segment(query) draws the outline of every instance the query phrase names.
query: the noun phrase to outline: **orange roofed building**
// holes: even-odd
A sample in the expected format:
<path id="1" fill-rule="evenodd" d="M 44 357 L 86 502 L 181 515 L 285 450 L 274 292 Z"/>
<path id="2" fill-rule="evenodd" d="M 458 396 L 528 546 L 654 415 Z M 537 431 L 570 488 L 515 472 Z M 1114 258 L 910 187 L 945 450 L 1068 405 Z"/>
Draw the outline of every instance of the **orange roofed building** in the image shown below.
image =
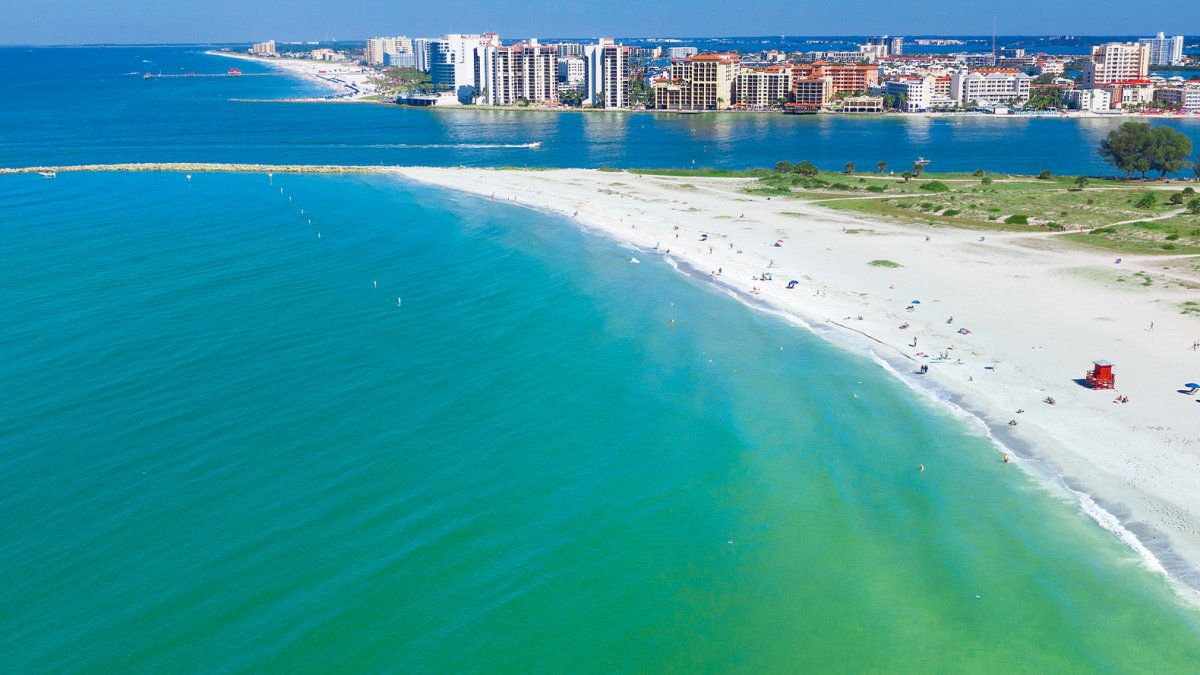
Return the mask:
<path id="1" fill-rule="evenodd" d="M 660 110 L 682 110 L 693 111 L 726 109 L 734 103 L 734 85 L 741 62 L 736 54 L 714 53 L 673 60 L 668 78 L 659 79 L 653 85 L 653 108 Z"/>

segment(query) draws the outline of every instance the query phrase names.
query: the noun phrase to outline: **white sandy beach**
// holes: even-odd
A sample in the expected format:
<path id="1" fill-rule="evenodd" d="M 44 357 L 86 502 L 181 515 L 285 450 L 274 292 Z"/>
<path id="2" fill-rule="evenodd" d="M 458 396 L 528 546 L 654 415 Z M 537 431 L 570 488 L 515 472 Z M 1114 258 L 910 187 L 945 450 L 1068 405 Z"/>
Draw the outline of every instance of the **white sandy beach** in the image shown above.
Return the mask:
<path id="1" fill-rule="evenodd" d="M 211 51 L 207 54 L 257 62 L 265 66 L 282 70 L 329 88 L 343 100 L 354 100 L 361 99 L 376 93 L 374 89 L 368 82 L 371 72 L 360 65 L 348 62 L 322 61 L 268 57 L 258 57 L 243 53 L 216 51 Z"/>
<path id="2" fill-rule="evenodd" d="M 1198 396 L 1178 393 L 1185 382 L 1200 382 L 1200 319 L 1180 315 L 1177 304 L 1197 297 L 1197 256 L 1122 256 L 1061 245 L 1043 235 L 979 232 L 868 221 L 795 199 L 743 195 L 744 180 L 660 177 L 589 170 L 524 171 L 475 169 L 403 168 L 395 172 L 409 179 L 561 213 L 638 248 L 643 262 L 667 255 L 741 296 L 801 318 L 835 341 L 870 349 L 918 391 L 932 391 L 978 416 L 1024 468 L 1051 483 L 1142 556 L 1151 567 L 1164 569 L 1196 593 L 1200 586 L 1200 407 Z M 1076 383 L 1098 358 L 1116 363 L 1117 391 L 1095 391 Z M 1115 281 L 1139 271 L 1149 274 L 1153 284 Z M 869 266 L 876 258 L 896 261 L 899 269 Z M 1128 403 L 1113 403 L 1116 395 L 1128 396 Z M 928 363 L 928 375 L 914 373 Z M 766 271 L 774 280 L 757 280 Z"/>

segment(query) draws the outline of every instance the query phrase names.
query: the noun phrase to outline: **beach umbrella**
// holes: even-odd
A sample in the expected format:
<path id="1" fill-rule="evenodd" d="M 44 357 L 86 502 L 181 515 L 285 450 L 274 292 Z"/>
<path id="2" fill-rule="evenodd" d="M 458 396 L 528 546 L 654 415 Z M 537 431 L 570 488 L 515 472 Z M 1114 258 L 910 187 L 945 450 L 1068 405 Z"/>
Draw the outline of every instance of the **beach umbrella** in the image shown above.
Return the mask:
<path id="1" fill-rule="evenodd" d="M 1184 388 L 1191 388 L 1200 389 L 1200 384 L 1194 383 L 1188 383 L 1184 385 Z"/>
<path id="2" fill-rule="evenodd" d="M 919 300 L 912 300 L 910 304 L 921 304 L 921 301 Z"/>

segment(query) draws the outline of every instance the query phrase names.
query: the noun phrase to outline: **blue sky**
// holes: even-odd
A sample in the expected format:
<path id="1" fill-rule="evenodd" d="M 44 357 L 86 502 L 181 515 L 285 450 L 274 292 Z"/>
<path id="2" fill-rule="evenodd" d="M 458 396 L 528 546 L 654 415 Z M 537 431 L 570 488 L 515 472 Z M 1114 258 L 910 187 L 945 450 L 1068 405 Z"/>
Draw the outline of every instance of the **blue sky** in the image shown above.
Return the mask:
<path id="1" fill-rule="evenodd" d="M 333 0 L 0 0 L 0 43 L 43 44 L 245 41 L 273 38 L 284 40 L 360 39 L 375 34 L 439 35 L 448 32 L 498 31 L 502 36 L 682 36 L 890 34 L 894 35 L 989 34 L 994 14 L 1000 34 L 1067 34 L 1084 35 L 1178 33 L 1200 34 L 1200 2 L 1193 0 L 1090 0 L 1078 4 L 1042 0 L 924 0 L 918 3 L 889 0 L 828 1 L 684 0 L 363 0 L 344 2 Z"/>

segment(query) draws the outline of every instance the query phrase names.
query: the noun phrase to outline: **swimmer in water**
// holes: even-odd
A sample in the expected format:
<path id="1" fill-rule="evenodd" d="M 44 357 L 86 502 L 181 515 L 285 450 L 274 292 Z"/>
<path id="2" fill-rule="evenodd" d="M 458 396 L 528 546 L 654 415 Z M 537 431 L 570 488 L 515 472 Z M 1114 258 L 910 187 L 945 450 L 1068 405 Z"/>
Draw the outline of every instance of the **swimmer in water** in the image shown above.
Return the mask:
<path id="1" fill-rule="evenodd" d="M 919 470 L 920 472 L 924 472 L 925 470 L 925 468 L 923 464 L 919 464 Z"/>

